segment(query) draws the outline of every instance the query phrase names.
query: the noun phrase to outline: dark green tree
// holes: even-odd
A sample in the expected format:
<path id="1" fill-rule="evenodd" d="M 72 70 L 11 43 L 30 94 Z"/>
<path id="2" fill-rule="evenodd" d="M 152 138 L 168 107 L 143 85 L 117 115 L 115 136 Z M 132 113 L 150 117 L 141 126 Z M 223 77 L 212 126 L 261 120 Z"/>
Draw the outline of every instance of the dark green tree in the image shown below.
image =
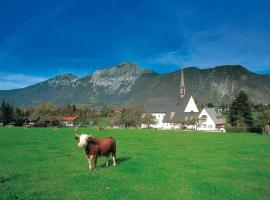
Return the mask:
<path id="1" fill-rule="evenodd" d="M 214 106 L 214 104 L 210 102 L 208 103 L 207 104 L 208 109 L 209 108 L 213 108 Z"/>
<path id="2" fill-rule="evenodd" d="M 229 121 L 232 126 L 245 126 L 252 127 L 253 123 L 253 119 L 251 113 L 252 107 L 250 102 L 246 93 L 242 91 L 240 91 L 236 96 L 232 102 L 230 106 L 229 117 Z"/>
<path id="3" fill-rule="evenodd" d="M 260 113 L 259 114 L 255 121 L 255 123 L 254 121 L 256 127 L 263 127 L 267 124 L 270 123 L 270 109 L 266 110 L 265 110 Z"/>
<path id="4" fill-rule="evenodd" d="M 1 106 L 1 117 L 4 125 L 5 125 L 11 122 L 12 120 L 13 115 L 13 111 L 14 111 L 12 106 L 8 103 L 4 103 L 6 102 L 3 100 Z"/>

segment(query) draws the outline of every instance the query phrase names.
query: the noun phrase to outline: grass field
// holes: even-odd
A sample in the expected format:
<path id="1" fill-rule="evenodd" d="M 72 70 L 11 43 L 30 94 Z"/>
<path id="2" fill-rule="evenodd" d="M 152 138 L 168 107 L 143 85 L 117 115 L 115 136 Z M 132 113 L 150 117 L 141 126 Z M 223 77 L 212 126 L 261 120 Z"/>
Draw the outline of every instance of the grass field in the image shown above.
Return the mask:
<path id="1" fill-rule="evenodd" d="M 95 137 L 114 136 L 117 142 L 117 166 L 108 168 L 104 167 L 105 158 L 98 159 L 98 171 L 91 173 L 87 172 L 88 166 L 83 150 L 78 148 L 74 136 L 73 130 L 64 128 L 54 131 L 49 128 L 45 129 L 37 128 L 26 129 L 18 128 L 0 128 L 0 199 L 109 199 L 219 199 L 270 199 L 270 137 L 252 134 L 235 134 L 201 133 L 166 131 L 125 129 L 98 131 L 87 129 L 80 129 L 78 133 L 92 133 Z"/>

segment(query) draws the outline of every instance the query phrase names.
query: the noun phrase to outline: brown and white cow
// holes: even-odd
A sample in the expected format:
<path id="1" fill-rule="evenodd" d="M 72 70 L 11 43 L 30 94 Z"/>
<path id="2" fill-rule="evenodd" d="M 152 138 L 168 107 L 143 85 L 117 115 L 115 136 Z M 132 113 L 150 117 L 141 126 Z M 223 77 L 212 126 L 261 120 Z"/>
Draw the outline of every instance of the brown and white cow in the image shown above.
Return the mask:
<path id="1" fill-rule="evenodd" d="M 111 153 L 113 162 L 113 166 L 116 166 L 116 143 L 114 139 L 115 138 L 110 137 L 102 138 L 95 138 L 90 135 L 84 134 L 80 134 L 82 135 L 76 135 L 75 138 L 78 142 L 78 146 L 85 149 L 86 156 L 88 160 L 89 166 L 89 171 L 93 170 L 92 169 L 92 161 L 94 161 L 94 170 L 96 170 L 97 158 L 101 156 L 105 156 L 106 157 L 106 161 L 105 166 L 108 167 L 108 159 Z"/>

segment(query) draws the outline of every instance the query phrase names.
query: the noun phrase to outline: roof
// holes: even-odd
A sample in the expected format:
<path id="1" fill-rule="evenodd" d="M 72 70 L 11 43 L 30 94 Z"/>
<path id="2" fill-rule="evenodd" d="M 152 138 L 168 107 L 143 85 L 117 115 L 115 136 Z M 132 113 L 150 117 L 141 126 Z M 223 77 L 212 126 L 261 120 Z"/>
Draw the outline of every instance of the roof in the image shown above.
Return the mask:
<path id="1" fill-rule="evenodd" d="M 28 120 L 32 122 L 37 122 L 40 118 L 40 117 L 32 115 L 29 117 L 27 116 L 23 117 L 23 120 Z"/>
<path id="2" fill-rule="evenodd" d="M 144 110 L 147 112 L 152 113 L 163 113 L 167 112 L 169 108 L 172 101 L 172 99 L 167 97 L 159 97 L 157 98 L 152 98 L 148 99 L 144 106 Z"/>
<path id="3" fill-rule="evenodd" d="M 65 117 L 64 115 L 63 120 L 68 121 L 73 121 L 77 119 L 78 119 L 78 117 L 66 116 Z"/>
<path id="4" fill-rule="evenodd" d="M 204 108 L 205 110 L 209 115 L 216 125 L 217 124 L 224 124 L 225 122 L 225 120 L 221 114 L 218 110 L 219 109 L 213 108 Z"/>
<path id="5" fill-rule="evenodd" d="M 186 122 L 187 118 L 188 118 L 192 116 L 194 117 L 199 116 L 199 112 L 184 112 L 184 110 L 182 111 L 176 111 L 174 115 L 174 117 L 175 118 L 171 119 L 171 113 L 173 112 L 167 112 L 163 120 L 164 123 L 171 123 L 173 119 L 177 119 L 177 121 L 182 122 Z"/>
<path id="6" fill-rule="evenodd" d="M 164 123 L 170 123 L 172 119 L 171 118 L 173 112 L 174 112 L 173 117 L 180 121 L 181 122 L 185 122 L 187 117 L 194 116 L 198 116 L 200 112 L 184 112 L 187 105 L 191 97 L 192 96 L 187 94 L 181 99 L 179 98 L 175 100 L 175 99 L 170 98 L 166 97 L 156 98 L 152 98 L 147 101 L 144 107 L 145 112 L 156 113 L 166 113 L 166 114 L 163 120 Z"/>

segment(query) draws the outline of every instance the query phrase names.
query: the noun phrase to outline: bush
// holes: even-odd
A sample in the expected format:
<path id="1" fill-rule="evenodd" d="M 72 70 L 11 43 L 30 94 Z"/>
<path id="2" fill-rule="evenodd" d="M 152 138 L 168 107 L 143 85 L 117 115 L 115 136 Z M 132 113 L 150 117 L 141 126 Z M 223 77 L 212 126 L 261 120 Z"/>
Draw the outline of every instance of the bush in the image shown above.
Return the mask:
<path id="1" fill-rule="evenodd" d="M 49 123 L 47 122 L 49 121 L 45 121 L 41 120 L 39 121 L 35 123 L 34 122 L 34 127 L 47 127 Z"/>
<path id="2" fill-rule="evenodd" d="M 227 127 L 226 130 L 226 132 L 233 133 L 256 133 L 261 134 L 263 133 L 263 129 L 260 127 Z"/>
<path id="3" fill-rule="evenodd" d="M 53 118 L 50 122 L 49 125 L 52 126 L 60 126 L 60 122 L 57 118 Z"/>

